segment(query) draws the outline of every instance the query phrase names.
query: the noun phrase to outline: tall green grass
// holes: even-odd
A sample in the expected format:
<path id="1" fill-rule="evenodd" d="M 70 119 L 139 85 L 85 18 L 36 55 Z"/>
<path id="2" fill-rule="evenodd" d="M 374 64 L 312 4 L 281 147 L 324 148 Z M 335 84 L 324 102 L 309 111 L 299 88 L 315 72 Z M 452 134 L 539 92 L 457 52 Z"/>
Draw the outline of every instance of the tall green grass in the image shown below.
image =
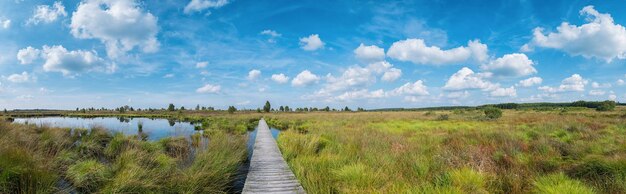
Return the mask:
<path id="1" fill-rule="evenodd" d="M 208 146 L 200 146 L 193 141 L 202 141 L 203 137 L 198 134 L 189 138 L 167 138 L 154 142 L 144 141 L 141 137 L 110 133 L 100 128 L 74 130 L 42 126 L 15 124 L 0 122 L 0 193 L 48 193 L 76 191 L 82 193 L 224 193 L 232 190 L 231 184 L 236 177 L 237 169 L 246 159 L 247 152 L 246 147 L 247 134 L 229 130 L 217 130 L 204 136 L 208 139 Z M 232 120 L 239 125 L 248 120 Z"/>
<path id="2" fill-rule="evenodd" d="M 428 114 L 417 112 L 318 113 L 306 114 L 276 114 L 266 120 L 272 125 L 285 128 L 278 138 L 279 146 L 285 158 L 305 189 L 310 193 L 542 193 L 556 191 L 579 193 L 626 193 L 625 181 L 626 155 L 626 123 L 619 114 L 598 112 L 590 109 L 566 111 L 504 111 L 502 118 L 495 120 L 484 119 L 484 113 L 477 111 L 434 111 Z M 446 121 L 438 118 L 443 114 L 450 115 Z"/>

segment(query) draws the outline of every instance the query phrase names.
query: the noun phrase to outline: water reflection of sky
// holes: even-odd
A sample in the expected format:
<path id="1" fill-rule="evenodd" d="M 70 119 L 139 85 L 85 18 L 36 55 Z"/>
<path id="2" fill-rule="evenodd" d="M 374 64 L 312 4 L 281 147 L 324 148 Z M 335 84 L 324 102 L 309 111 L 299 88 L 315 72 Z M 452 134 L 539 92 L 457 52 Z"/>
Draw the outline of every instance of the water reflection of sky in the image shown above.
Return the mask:
<path id="1" fill-rule="evenodd" d="M 185 137 L 189 138 L 193 133 L 201 133 L 201 131 L 194 130 L 194 125 L 188 122 L 175 122 L 170 120 L 164 119 L 138 118 L 126 118 L 108 117 L 86 118 L 58 117 L 41 117 L 37 118 L 16 118 L 14 122 L 19 123 L 26 123 L 40 125 L 47 125 L 52 127 L 75 128 L 84 128 L 89 129 L 95 127 L 101 127 L 112 132 L 120 132 L 126 135 L 136 135 L 139 131 L 139 123 L 142 123 L 142 133 L 147 134 L 149 140 L 158 140 L 169 136 L 180 137 Z"/>

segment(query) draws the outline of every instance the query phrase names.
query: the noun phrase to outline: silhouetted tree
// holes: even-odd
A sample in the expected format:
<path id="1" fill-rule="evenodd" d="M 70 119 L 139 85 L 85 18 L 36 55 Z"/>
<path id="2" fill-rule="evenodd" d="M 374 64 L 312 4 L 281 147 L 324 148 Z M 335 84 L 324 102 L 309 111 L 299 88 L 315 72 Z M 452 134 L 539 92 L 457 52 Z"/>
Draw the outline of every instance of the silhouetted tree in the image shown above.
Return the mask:
<path id="1" fill-rule="evenodd" d="M 238 110 L 233 106 L 229 106 L 228 109 L 228 113 L 232 114 L 233 113 Z"/>
<path id="2" fill-rule="evenodd" d="M 170 103 L 167 109 L 169 111 L 175 111 L 175 106 L 171 103 Z"/>
<path id="3" fill-rule="evenodd" d="M 271 108 L 271 105 L 269 101 L 266 101 L 266 102 L 263 108 L 264 112 L 270 112 Z"/>
<path id="4" fill-rule="evenodd" d="M 195 109 L 196 111 L 200 110 L 200 108 L 199 104 L 198 104 Z"/>

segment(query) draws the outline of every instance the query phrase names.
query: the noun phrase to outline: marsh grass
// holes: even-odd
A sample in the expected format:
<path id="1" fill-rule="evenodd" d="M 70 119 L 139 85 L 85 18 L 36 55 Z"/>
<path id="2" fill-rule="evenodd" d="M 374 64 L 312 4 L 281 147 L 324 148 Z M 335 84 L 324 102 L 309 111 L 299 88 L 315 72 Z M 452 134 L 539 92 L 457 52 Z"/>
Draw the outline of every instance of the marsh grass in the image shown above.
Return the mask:
<path id="1" fill-rule="evenodd" d="M 247 136 L 234 130 L 217 129 L 204 137 L 196 133 L 190 139 L 170 137 L 154 142 L 146 141 L 137 136 L 126 136 L 120 133 L 112 134 L 102 128 L 80 129 L 68 129 L 0 122 L 0 193 L 47 193 L 75 191 L 82 193 L 225 193 L 233 189 L 231 183 L 235 178 L 237 169 L 246 159 L 247 152 L 246 147 Z M 209 138 L 208 145 L 194 147 L 193 142 L 203 138 Z M 232 119 L 237 124 L 224 124 L 235 126 L 246 122 L 249 120 Z"/>
<path id="2" fill-rule="evenodd" d="M 308 193 L 542 193 L 561 190 L 582 193 L 626 193 L 624 174 L 626 156 L 626 123 L 619 112 L 598 112 L 592 109 L 572 109 L 564 113 L 559 110 L 505 110 L 502 117 L 496 120 L 486 118 L 481 110 L 453 111 L 404 112 L 319 113 L 299 114 L 276 114 L 267 119 L 268 123 L 286 129 L 279 136 L 278 142 L 284 157 Z M 448 120 L 438 119 L 439 115 L 448 115 Z"/>

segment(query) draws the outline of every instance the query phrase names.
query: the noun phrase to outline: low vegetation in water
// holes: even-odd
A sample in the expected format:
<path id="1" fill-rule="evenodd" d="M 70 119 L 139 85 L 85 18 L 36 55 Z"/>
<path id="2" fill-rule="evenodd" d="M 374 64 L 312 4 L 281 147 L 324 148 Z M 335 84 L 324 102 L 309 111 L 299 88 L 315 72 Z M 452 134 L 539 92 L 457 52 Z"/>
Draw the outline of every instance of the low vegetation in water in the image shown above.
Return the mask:
<path id="1" fill-rule="evenodd" d="M 313 113 L 307 114 L 276 114 L 267 119 L 269 124 L 286 130 L 279 135 L 278 142 L 283 155 L 305 189 L 310 193 L 626 193 L 626 123 L 622 107 L 614 111 L 597 111 L 593 108 L 567 108 L 553 107 L 540 110 L 527 109 L 517 110 L 472 109 L 448 111 L 408 112 Z"/>
<path id="2" fill-rule="evenodd" d="M 247 154 L 246 145 L 247 135 L 243 133 L 230 133 L 237 130 L 213 130 L 209 133 L 204 133 L 209 140 L 203 144 L 202 137 L 195 135 L 189 138 L 166 138 L 155 142 L 145 141 L 139 136 L 127 136 L 120 134 L 112 134 L 101 128 L 79 129 L 52 128 L 44 126 L 13 124 L 6 122 L 0 122 L 0 193 L 63 193 L 76 191 L 82 193 L 222 193 L 231 191 L 233 181 L 236 177 L 238 168 L 246 159 Z"/>

